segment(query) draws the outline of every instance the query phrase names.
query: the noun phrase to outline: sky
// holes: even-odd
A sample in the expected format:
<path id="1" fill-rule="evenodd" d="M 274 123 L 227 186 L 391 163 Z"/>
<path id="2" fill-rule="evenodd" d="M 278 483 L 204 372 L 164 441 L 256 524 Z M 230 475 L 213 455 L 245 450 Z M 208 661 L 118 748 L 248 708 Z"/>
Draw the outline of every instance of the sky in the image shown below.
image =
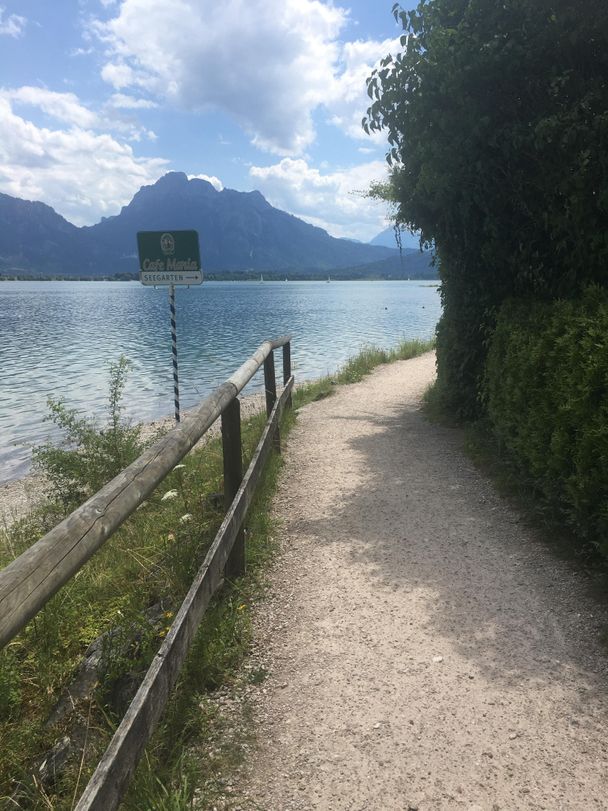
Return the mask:
<path id="1" fill-rule="evenodd" d="M 368 241 L 386 226 L 387 207 L 362 195 L 372 182 L 386 178 L 386 137 L 365 135 L 360 124 L 368 105 L 365 80 L 382 56 L 399 50 L 399 30 L 391 13 L 392 0 L 121 0 L 0 0 L 0 192 L 26 199 L 43 201 L 76 225 L 88 225 L 119 212 L 138 189 L 172 170 L 207 179 L 219 189 L 260 190 L 270 203 L 329 231 L 332 235 Z"/>

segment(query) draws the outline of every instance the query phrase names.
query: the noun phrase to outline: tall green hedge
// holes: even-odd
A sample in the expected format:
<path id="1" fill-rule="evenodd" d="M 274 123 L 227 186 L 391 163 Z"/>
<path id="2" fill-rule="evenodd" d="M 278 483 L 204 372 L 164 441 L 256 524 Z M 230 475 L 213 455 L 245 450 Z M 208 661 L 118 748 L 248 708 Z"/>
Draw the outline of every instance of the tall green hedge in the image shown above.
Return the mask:
<path id="1" fill-rule="evenodd" d="M 444 312 L 438 335 L 438 373 L 446 405 L 456 417 L 477 417 L 488 340 L 493 330 L 496 311 L 507 298 L 555 299 L 577 297 L 589 283 L 606 284 L 608 244 L 608 1 L 600 0 L 421 0 L 411 12 L 396 5 L 393 12 L 403 27 L 401 46 L 386 57 L 367 82 L 371 103 L 364 125 L 368 130 L 387 133 L 391 183 L 377 191 L 395 203 L 396 221 L 420 230 L 424 240 L 434 243 L 439 254 Z"/>
<path id="2" fill-rule="evenodd" d="M 507 452 L 579 538 L 593 545 L 608 558 L 608 291 L 595 286 L 576 299 L 549 303 L 514 301 L 506 302 L 500 310 L 494 335 L 490 345 L 484 383 L 487 411 L 495 433 Z"/>

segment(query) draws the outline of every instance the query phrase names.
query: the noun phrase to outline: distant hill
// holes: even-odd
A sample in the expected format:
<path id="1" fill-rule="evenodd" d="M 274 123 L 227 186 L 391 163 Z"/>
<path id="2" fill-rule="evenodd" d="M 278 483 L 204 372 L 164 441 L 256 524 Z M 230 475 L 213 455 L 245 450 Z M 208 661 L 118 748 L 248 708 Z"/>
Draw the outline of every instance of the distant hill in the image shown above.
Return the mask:
<path id="1" fill-rule="evenodd" d="M 439 275 L 436 267 L 432 265 L 432 258 L 429 252 L 421 253 L 420 251 L 404 250 L 402 256 L 391 257 L 378 262 L 370 263 L 347 269 L 340 269 L 332 273 L 332 278 L 338 279 L 342 278 L 361 279 L 400 279 L 439 280 Z"/>
<path id="2" fill-rule="evenodd" d="M 58 273 L 73 274 L 82 272 L 83 265 L 87 260 L 87 252 L 86 239 L 80 229 L 70 223 L 58 214 L 50 207 L 40 202 L 29 202 L 0 193 L 0 269 L 42 273 Z"/>
<path id="3" fill-rule="evenodd" d="M 393 227 L 389 227 L 378 234 L 368 243 L 371 245 L 392 248 L 397 248 L 397 244 L 395 236 L 395 232 Z M 419 243 L 418 236 L 414 235 L 407 231 L 401 231 L 402 251 L 407 252 L 419 251 Z"/>
<path id="4" fill-rule="evenodd" d="M 282 281 L 287 278 L 291 280 L 325 280 L 329 278 L 334 281 L 347 280 L 395 280 L 404 279 L 438 281 L 439 277 L 437 270 L 432 264 L 432 260 L 429 254 L 411 251 L 405 253 L 401 256 L 391 257 L 377 262 L 326 271 L 321 271 L 310 268 L 295 269 L 285 272 L 272 271 L 263 273 L 264 281 Z M 260 274 L 252 271 L 241 271 L 235 272 L 223 271 L 210 273 L 205 277 L 210 280 L 236 280 L 240 278 L 251 279 L 258 279 Z"/>
<path id="5" fill-rule="evenodd" d="M 0 272 L 102 276 L 137 272 L 136 235 L 137 230 L 196 229 L 199 233 L 204 272 L 274 271 L 279 272 L 323 272 L 375 263 L 399 255 L 395 247 L 369 245 L 331 237 L 328 233 L 270 205 L 258 190 L 246 193 L 227 189 L 218 192 L 210 183 L 200 179 L 189 180 L 185 174 L 172 172 L 159 179 L 154 185 L 142 187 L 132 200 L 118 215 L 104 219 L 94 226 L 77 228 L 44 204 L 0 195 Z"/>
<path id="6" fill-rule="evenodd" d="M 439 276 L 437 268 L 433 264 L 432 259 L 433 255 L 431 250 L 420 251 L 418 236 L 405 231 L 401 232 L 402 245 L 400 256 L 386 259 L 367 267 L 364 271 L 372 278 L 404 278 L 438 280 Z M 390 227 L 379 233 L 369 244 L 372 245 L 389 247 L 396 246 L 396 241 L 394 228 Z M 363 268 L 358 269 L 363 272 Z"/>

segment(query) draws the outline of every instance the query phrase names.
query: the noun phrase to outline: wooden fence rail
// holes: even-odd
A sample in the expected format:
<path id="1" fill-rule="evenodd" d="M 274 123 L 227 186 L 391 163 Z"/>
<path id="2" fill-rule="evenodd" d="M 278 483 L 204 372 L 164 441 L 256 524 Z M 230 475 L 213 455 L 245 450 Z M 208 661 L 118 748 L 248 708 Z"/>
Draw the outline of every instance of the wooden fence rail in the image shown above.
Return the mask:
<path id="1" fill-rule="evenodd" d="M 226 516 L 177 614 L 136 695 L 77 805 L 77 811 L 111 811 L 117 807 L 147 743 L 165 707 L 198 626 L 210 600 L 224 577 L 233 578 L 243 573 L 245 558 L 243 524 L 271 448 L 280 449 L 279 422 L 283 409 L 290 406 L 294 380 L 291 371 L 290 336 L 276 340 L 264 342 L 242 366 L 210 395 L 186 418 L 56 527 L 0 572 L 0 648 L 13 638 L 46 603 L 87 561 L 186 455 L 218 418 L 222 416 Z M 263 364 L 268 421 L 247 471 L 243 478 L 239 393 Z M 283 347 L 283 393 L 277 398 L 273 350 Z"/>
<path id="2" fill-rule="evenodd" d="M 164 641 L 102 759 L 98 765 L 76 807 L 76 811 L 113 811 L 118 805 L 145 747 L 161 716 L 199 624 L 212 596 L 222 581 L 222 572 L 241 528 L 272 445 L 282 410 L 291 393 L 294 380 L 290 377 L 281 397 L 277 400 L 251 463 L 228 512 Z"/>

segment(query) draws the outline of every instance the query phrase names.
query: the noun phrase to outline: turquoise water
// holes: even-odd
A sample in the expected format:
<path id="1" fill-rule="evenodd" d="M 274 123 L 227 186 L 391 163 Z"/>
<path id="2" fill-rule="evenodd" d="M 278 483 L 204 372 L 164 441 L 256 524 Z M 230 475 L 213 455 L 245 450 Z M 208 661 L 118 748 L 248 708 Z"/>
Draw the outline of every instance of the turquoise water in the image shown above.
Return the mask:
<path id="1" fill-rule="evenodd" d="M 53 427 L 45 421 L 47 396 L 62 397 L 67 404 L 89 415 L 103 415 L 107 394 L 108 363 L 124 354 L 134 363 L 125 394 L 125 414 L 135 420 L 148 420 L 172 413 L 172 375 L 168 297 L 167 288 L 145 288 L 137 282 L 0 282 L 0 482 L 25 474 L 29 466 L 31 447 L 53 436 Z M 332 372 L 367 343 L 389 348 L 403 338 L 431 338 L 440 312 L 438 288 L 425 282 L 206 282 L 200 287 L 176 289 L 181 407 L 190 408 L 230 375 L 262 341 L 288 333 L 293 335 L 292 354 L 296 379 L 310 379 Z M 246 393 L 261 388 L 261 374 L 248 385 Z"/>

